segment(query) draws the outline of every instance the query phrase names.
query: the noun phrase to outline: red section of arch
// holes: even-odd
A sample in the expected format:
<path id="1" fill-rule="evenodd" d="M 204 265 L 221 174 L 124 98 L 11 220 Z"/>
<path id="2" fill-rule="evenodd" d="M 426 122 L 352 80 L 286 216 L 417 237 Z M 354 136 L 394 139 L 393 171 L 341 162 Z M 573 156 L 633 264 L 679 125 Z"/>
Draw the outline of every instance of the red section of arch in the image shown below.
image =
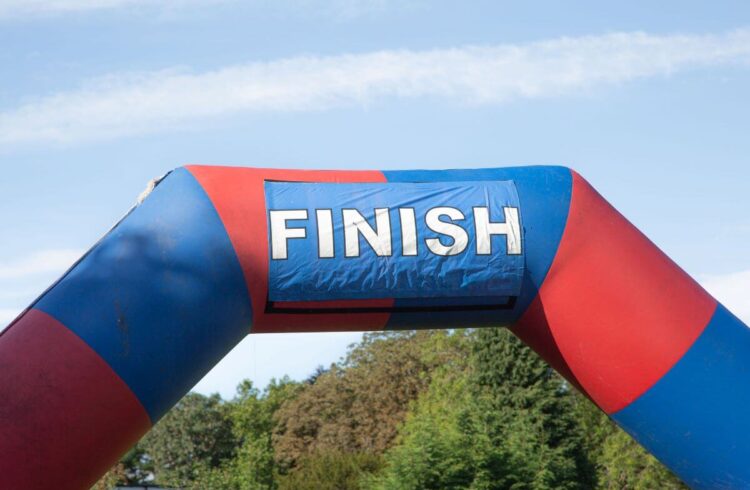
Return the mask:
<path id="1" fill-rule="evenodd" d="M 586 393 L 584 389 L 573 374 L 559 350 L 546 319 L 544 309 L 538 295 L 520 319 L 510 329 L 515 335 L 544 359 L 553 368 L 580 391 Z"/>
<path id="2" fill-rule="evenodd" d="M 2 335 L 0 343 L 0 393 L 12 395 L 0 403 L 0 478 L 2 488 L 36 490 L 90 488 L 151 426 L 146 412 L 129 388 L 92 349 L 57 320 L 38 310 L 31 310 Z"/>
<path id="3" fill-rule="evenodd" d="M 187 167 L 209 196 L 225 227 L 238 256 L 250 293 L 253 315 L 252 333 L 370 330 L 380 330 L 384 328 L 389 317 L 389 313 L 357 313 L 355 317 L 344 314 L 323 314 L 265 313 L 268 285 L 269 255 L 265 197 L 263 184 L 265 180 L 305 182 L 373 183 L 387 181 L 380 171 L 334 171 L 261 169 L 230 167 L 192 166 Z M 364 306 L 389 307 L 394 303 L 392 299 L 381 300 L 320 302 L 317 306 L 334 307 L 360 307 Z M 310 306 L 316 306 L 316 302 L 310 302 Z"/>
<path id="4" fill-rule="evenodd" d="M 706 327 L 717 305 L 716 301 L 607 202 L 582 178 L 574 173 L 571 206 L 567 225 L 557 254 L 536 301 L 526 314 L 522 323 L 534 323 L 533 331 L 527 333 L 517 326 L 519 335 L 543 345 L 537 346 L 562 373 L 568 373 L 604 411 L 611 414 L 625 407 L 655 384 L 684 354 Z"/>

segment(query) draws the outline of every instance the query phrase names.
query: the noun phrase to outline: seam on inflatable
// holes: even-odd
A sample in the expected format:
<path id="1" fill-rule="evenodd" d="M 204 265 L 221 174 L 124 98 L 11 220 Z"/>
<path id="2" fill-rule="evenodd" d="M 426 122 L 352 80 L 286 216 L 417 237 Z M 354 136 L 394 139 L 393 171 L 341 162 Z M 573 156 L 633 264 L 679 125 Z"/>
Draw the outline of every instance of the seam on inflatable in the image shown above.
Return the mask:
<path id="1" fill-rule="evenodd" d="M 550 271 L 557 259 L 561 246 L 563 240 L 567 230 L 573 198 L 574 182 L 574 177 L 578 173 L 569 167 L 560 166 L 568 172 L 570 176 L 569 197 L 567 205 L 567 211 L 565 217 L 565 222 L 559 238 L 558 238 L 554 253 L 545 273 L 543 278 L 536 289 L 536 293 L 530 300 L 524 311 L 520 311 L 516 319 L 509 327 L 513 327 L 517 325 L 534 303 L 539 297 L 541 289 L 546 281 Z"/>
<path id="2" fill-rule="evenodd" d="M 35 308 L 29 308 L 29 310 L 35 309 L 39 312 L 53 319 L 58 324 L 64 328 L 76 338 L 103 363 L 109 371 L 127 390 L 137 402 L 139 407 L 147 417 L 151 426 L 155 423 L 138 396 L 130 386 L 117 372 L 101 354 L 94 349 L 89 343 L 54 315 L 44 310 Z"/>
<path id="3" fill-rule="evenodd" d="M 250 325 L 247 326 L 247 334 L 249 334 L 252 328 L 254 306 L 252 303 L 252 298 L 247 284 L 249 279 L 247 278 L 235 245 L 231 235 L 228 230 L 226 225 L 213 200 L 207 191 L 206 191 L 201 182 L 191 170 L 190 165 L 181 167 L 186 171 L 200 189 L 200 190 L 210 204 L 212 210 L 219 222 L 230 244 L 237 266 L 241 272 L 245 290 L 245 296 L 250 306 Z"/>

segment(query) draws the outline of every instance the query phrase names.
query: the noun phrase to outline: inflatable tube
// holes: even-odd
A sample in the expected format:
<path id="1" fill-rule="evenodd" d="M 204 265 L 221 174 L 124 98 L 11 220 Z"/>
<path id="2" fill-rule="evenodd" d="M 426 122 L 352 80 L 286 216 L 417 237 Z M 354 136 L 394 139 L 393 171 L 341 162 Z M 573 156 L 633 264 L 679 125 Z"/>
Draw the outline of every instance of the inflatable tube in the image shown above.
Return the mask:
<path id="1" fill-rule="evenodd" d="M 507 326 L 693 488 L 750 487 L 750 422 L 743 411 L 750 399 L 750 331 L 657 248 L 578 175 L 563 166 L 431 171 L 316 171 L 190 166 L 170 172 L 155 189 L 0 336 L 0 474 L 7 489 L 88 488 L 247 333 Z"/>

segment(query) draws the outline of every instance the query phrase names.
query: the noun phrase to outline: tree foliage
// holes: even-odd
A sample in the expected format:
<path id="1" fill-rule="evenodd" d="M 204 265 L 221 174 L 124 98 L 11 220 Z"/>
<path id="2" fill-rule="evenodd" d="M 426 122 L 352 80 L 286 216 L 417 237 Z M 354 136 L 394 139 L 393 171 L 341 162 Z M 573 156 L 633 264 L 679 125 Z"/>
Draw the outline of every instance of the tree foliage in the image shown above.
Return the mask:
<path id="1" fill-rule="evenodd" d="M 382 466 L 382 457 L 371 453 L 356 452 L 328 451 L 327 452 L 309 453 L 301 457 L 295 470 L 279 477 L 279 490 L 363 490 L 367 488 L 365 478 L 379 471 Z"/>
<path id="2" fill-rule="evenodd" d="M 491 424 L 496 432 L 494 437 L 498 444 L 505 444 L 510 451 L 514 488 L 545 489 L 564 489 L 591 488 L 595 479 L 592 466 L 583 448 L 583 434 L 575 416 L 573 395 L 565 381 L 529 348 L 522 343 L 506 329 L 484 329 L 478 331 L 474 347 L 475 365 L 473 386 L 477 393 L 489 401 Z"/>
<path id="3" fill-rule="evenodd" d="M 465 333 L 424 332 L 398 332 L 366 334 L 361 343 L 352 347 L 343 362 L 318 375 L 313 383 L 303 387 L 296 398 L 283 405 L 278 412 L 278 425 L 274 434 L 274 444 L 278 464 L 284 470 L 292 468 L 302 456 L 309 453 L 337 451 L 379 454 L 389 447 L 396 436 L 399 423 L 403 420 L 411 402 L 429 386 L 431 372 L 436 366 L 452 362 L 461 355 L 461 346 L 465 341 Z"/>
<path id="4" fill-rule="evenodd" d="M 493 439 L 492 429 L 487 423 L 486 410 L 488 406 L 486 400 L 475 397 L 469 385 L 469 374 L 465 366 L 462 370 L 441 369 L 433 379 L 428 391 L 422 395 L 414 405 L 401 429 L 398 444 L 386 453 L 386 470 L 368 480 L 368 487 L 383 490 L 440 489 L 475 489 L 510 488 L 508 479 L 510 455 L 503 445 L 496 445 Z"/>
<path id="5" fill-rule="evenodd" d="M 218 467 L 205 469 L 199 473 L 192 486 L 197 490 L 210 488 L 240 490 L 271 490 L 277 488 L 277 471 L 274 460 L 274 450 L 272 444 L 272 435 L 277 424 L 276 413 L 285 402 L 294 398 L 303 386 L 286 377 L 280 380 L 273 380 L 261 393 L 248 379 L 239 385 L 237 395 L 233 401 L 229 414 L 238 448 L 235 457 Z"/>
<path id="6" fill-rule="evenodd" d="M 365 335 L 338 364 L 318 368 L 304 381 L 274 380 L 262 390 L 245 380 L 239 387 L 234 400 L 189 393 L 95 488 L 105 489 L 115 484 L 153 484 L 197 490 L 350 490 L 469 489 L 473 490 L 620 489 L 685 489 L 671 473 L 551 369 L 539 357 L 503 328 L 472 330 L 391 332 Z"/>
<path id="7" fill-rule="evenodd" d="M 504 329 L 486 329 L 475 333 L 472 344 L 472 357 L 461 370 L 439 370 L 426 394 L 419 399 L 403 427 L 400 443 L 387 454 L 388 466 L 374 486 L 384 489 L 558 489 L 591 488 L 593 477 L 590 466 L 581 446 L 582 436 L 573 412 L 572 396 L 562 380 L 547 367 L 537 356 Z"/>
<path id="8" fill-rule="evenodd" d="M 164 486 L 181 487 L 190 485 L 201 473 L 211 468 L 217 468 L 225 461 L 233 458 L 236 452 L 237 440 L 232 429 L 232 421 L 228 414 L 229 407 L 216 395 L 208 397 L 195 393 L 190 393 L 183 398 L 151 431 L 139 445 L 153 463 L 155 481 Z"/>

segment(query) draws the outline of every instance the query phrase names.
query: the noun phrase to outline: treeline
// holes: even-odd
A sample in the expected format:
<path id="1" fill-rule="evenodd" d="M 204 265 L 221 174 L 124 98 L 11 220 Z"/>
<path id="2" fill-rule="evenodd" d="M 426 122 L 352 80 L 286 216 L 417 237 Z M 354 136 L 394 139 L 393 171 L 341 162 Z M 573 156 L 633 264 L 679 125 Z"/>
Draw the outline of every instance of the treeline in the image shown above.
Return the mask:
<path id="1" fill-rule="evenodd" d="M 685 487 L 596 408 L 505 329 L 402 332 L 368 334 L 350 349 L 343 362 L 316 371 L 306 381 L 277 380 L 261 390 L 245 380 L 231 401 L 190 393 L 97 485 L 107 489 L 113 484 L 152 484 L 185 489 L 279 490 L 416 489 L 676 489 Z"/>

